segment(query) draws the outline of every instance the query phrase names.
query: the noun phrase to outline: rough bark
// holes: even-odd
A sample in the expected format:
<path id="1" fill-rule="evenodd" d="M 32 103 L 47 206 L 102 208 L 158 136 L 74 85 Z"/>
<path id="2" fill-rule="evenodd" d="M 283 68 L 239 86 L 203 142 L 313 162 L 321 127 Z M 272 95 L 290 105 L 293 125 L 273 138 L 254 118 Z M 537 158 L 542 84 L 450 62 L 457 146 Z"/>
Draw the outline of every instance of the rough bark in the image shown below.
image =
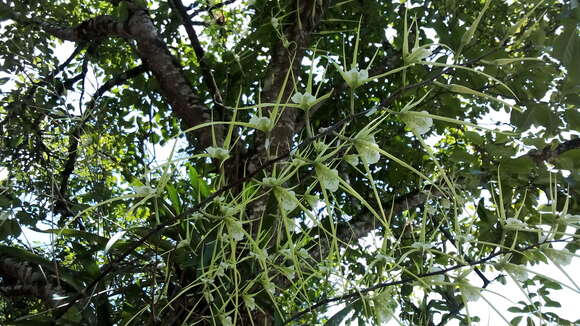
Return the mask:
<path id="1" fill-rule="evenodd" d="M 311 41 L 313 32 L 322 18 L 326 9 L 331 1 L 325 1 L 321 2 L 313 0 L 297 2 L 296 14 L 288 17 L 294 21 L 283 31 L 288 43 L 278 40 L 271 50 L 271 59 L 267 69 L 261 100 L 264 103 L 274 103 L 280 98 L 281 104 L 285 104 L 294 92 L 294 84 L 291 78 L 298 78 L 302 60 Z M 283 110 L 276 125 L 268 135 L 260 133 L 256 142 L 257 146 L 255 150 L 256 154 L 248 158 L 245 165 L 250 175 L 264 163 L 274 158 L 288 153 L 292 145 L 292 139 L 302 126 L 299 114 L 299 110 L 288 108 Z M 268 196 L 262 196 L 248 207 L 248 214 L 250 219 L 261 219 L 266 212 Z M 260 312 L 253 315 L 242 318 L 242 324 L 253 325 L 269 325 L 273 323 L 273 317 Z M 284 278 L 274 280 L 278 287 L 282 289 L 288 286 Z M 269 107 L 264 114 L 269 115 L 273 108 Z M 256 234 L 256 224 L 251 232 Z M 288 75 L 287 84 L 283 84 Z M 288 47 L 283 44 L 290 44 Z"/>
<path id="2" fill-rule="evenodd" d="M 261 99 L 262 103 L 274 103 L 280 97 L 282 104 L 286 103 L 294 91 L 294 84 L 291 78 L 297 78 L 300 74 L 300 67 L 306 51 L 311 41 L 312 33 L 318 25 L 331 1 L 320 2 L 312 1 L 297 1 L 296 14 L 289 17 L 294 20 L 284 31 L 288 42 L 286 43 L 281 40 L 277 41 L 271 52 L 271 60 L 268 67 Z M 275 157 L 288 153 L 291 147 L 292 139 L 302 125 L 298 109 L 287 108 L 282 111 L 277 124 L 268 135 L 258 134 L 256 153 L 245 162 L 250 175 L 263 163 Z M 251 219 L 260 218 L 265 213 L 268 196 L 263 196 L 252 204 L 248 209 Z M 270 107 L 265 110 L 267 115 L 274 109 Z M 288 75 L 288 82 L 283 83 Z M 283 44 L 290 44 L 288 47 Z"/>
<path id="3" fill-rule="evenodd" d="M 41 299 L 43 303 L 50 307 L 54 307 L 58 302 L 54 299 L 62 296 L 64 291 L 57 285 L 56 280 L 53 276 L 43 273 L 38 266 L 32 265 L 24 261 L 17 261 L 16 259 L 8 257 L 0 257 L 0 295 L 7 297 L 33 297 Z"/>
<path id="4" fill-rule="evenodd" d="M 306 51 L 312 40 L 312 33 L 318 25 L 331 1 L 318 2 L 320 1 L 299 1 L 296 11 L 299 14 L 289 17 L 294 20 L 285 30 L 285 35 L 289 44 L 286 48 L 283 41 L 279 40 L 271 51 L 271 60 L 268 67 L 261 99 L 263 103 L 274 103 L 282 92 L 281 103 L 285 104 L 294 92 L 294 84 L 291 77 L 298 78 L 300 74 L 300 67 Z M 275 128 L 270 132 L 269 143 L 270 152 L 273 157 L 289 152 L 292 139 L 301 126 L 300 110 L 288 108 L 283 111 Z M 265 147 L 266 143 L 263 137 L 259 142 L 258 152 L 261 157 L 250 161 L 249 170 L 253 171 L 258 166 L 260 161 L 264 161 L 266 151 Z M 284 89 L 281 89 L 288 74 L 290 75 Z M 268 108 L 268 114 L 273 108 Z"/>

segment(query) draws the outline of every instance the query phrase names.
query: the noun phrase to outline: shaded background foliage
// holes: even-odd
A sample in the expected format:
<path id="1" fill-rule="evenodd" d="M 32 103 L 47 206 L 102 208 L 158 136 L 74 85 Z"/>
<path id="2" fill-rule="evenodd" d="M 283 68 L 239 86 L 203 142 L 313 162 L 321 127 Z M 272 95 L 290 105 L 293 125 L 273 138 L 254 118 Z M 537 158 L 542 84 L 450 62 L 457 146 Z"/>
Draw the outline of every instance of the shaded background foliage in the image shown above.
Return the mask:
<path id="1" fill-rule="evenodd" d="M 366 84 L 355 91 L 356 112 L 377 108 L 379 112 L 351 117 L 349 88 L 330 61 L 352 62 L 359 19 L 358 65 L 363 68 L 377 54 L 369 73 L 373 76 L 404 65 L 403 46 L 405 7 L 400 1 L 256 1 L 252 5 L 233 1 L 185 3 L 189 24 L 196 25 L 203 54 L 202 60 L 184 31 L 178 1 L 1 1 L 3 41 L 0 45 L 2 81 L 0 165 L 8 175 L 1 181 L 0 270 L 2 323 L 25 324 L 16 318 L 51 310 L 32 318 L 32 322 L 81 323 L 104 325 L 140 322 L 152 324 L 226 324 L 230 311 L 238 311 L 237 324 L 283 323 L 318 302 L 344 293 L 327 269 L 362 288 L 401 278 L 399 267 L 419 276 L 435 264 L 447 268 L 457 263 L 446 254 L 458 255 L 453 247 L 459 228 L 480 242 L 461 250 L 467 261 L 490 257 L 482 266 L 484 287 L 502 273 L 490 267 L 496 254 L 510 254 L 509 263 L 522 265 L 548 261 L 543 252 L 530 250 L 538 246 L 538 229 L 547 225 L 566 233 L 567 225 L 558 221 L 579 214 L 580 111 L 580 46 L 577 2 L 545 0 L 533 11 L 536 1 L 493 1 L 478 25 L 474 41 L 464 48 L 456 62 L 502 80 L 514 93 L 474 71 L 417 65 L 407 68 L 403 85 L 400 73 Z M 191 126 L 173 109 L 149 64 L 141 59 L 135 41 L 109 36 L 78 41 L 71 55 L 61 63 L 55 53 L 62 43 L 39 22 L 73 27 L 100 15 L 111 15 L 124 22 L 135 13 L 132 4 L 147 7 L 162 47 L 166 47 L 212 121 L 248 121 L 256 111 L 231 109 L 276 101 L 270 94 L 282 94 L 284 104 L 296 89 L 303 92 L 311 65 L 306 61 L 293 67 L 279 55 L 297 60 L 314 55 L 318 69 L 327 68 L 318 94 L 332 93 L 329 99 L 314 107 L 310 120 L 317 135 L 348 118 L 347 136 L 362 130 L 384 107 L 398 112 L 410 102 L 428 96 L 415 110 L 476 124 L 497 114 L 510 119 L 496 124 L 517 134 L 511 135 L 474 129 L 438 120 L 426 136 L 438 136 L 435 155 L 463 200 L 452 203 L 409 169 L 384 156 L 371 169 L 378 196 L 386 209 L 393 208 L 389 226 L 393 234 L 377 250 L 358 240 L 373 231 L 380 237 L 388 233 L 363 204 L 343 188 L 332 196 L 333 215 L 325 214 L 321 206 L 311 207 L 320 224 L 314 226 L 301 208 L 287 213 L 300 226 L 290 237 L 305 256 L 289 259 L 281 252 L 288 247 L 288 236 L 278 229 L 283 216 L 274 195 L 255 199 L 260 179 L 271 174 L 274 155 L 264 155 L 265 134 L 251 128 L 233 128 L 238 142 L 230 148 L 231 159 L 223 164 L 201 155 L 207 147 L 192 132 L 186 137 L 180 133 Z M 484 7 L 481 1 L 425 1 L 409 1 L 408 21 L 417 20 L 420 44 L 438 42 L 428 60 L 447 64 L 461 46 L 462 37 Z M 388 288 L 402 324 L 441 325 L 454 318 L 468 324 L 458 286 L 438 284 L 429 289 L 440 296 L 412 300 L 413 282 L 403 277 L 404 283 Z M 382 122 L 375 136 L 377 145 L 426 175 L 440 180 L 441 173 L 420 142 L 394 113 Z M 378 290 L 367 298 L 344 298 L 345 308 L 333 317 L 319 312 L 301 314 L 295 323 L 333 325 L 350 318 L 362 324 L 380 321 L 376 306 L 389 305 Z M 263 268 L 255 249 L 246 242 L 231 249 L 221 233 L 232 233 L 221 218 L 223 205 L 244 203 L 243 225 L 269 255 L 270 268 Z M 312 166 L 304 166 L 285 182 L 306 205 L 306 194 L 323 195 Z M 372 203 L 368 176 L 344 161 L 334 160 L 332 165 L 354 190 Z M 520 112 L 486 98 L 462 95 L 431 83 L 435 79 L 465 86 L 515 103 L 524 110 Z M 286 108 L 280 126 L 291 120 L 291 136 L 275 145 L 294 146 L 307 140 L 303 117 L 289 115 L 294 108 Z M 21 234 L 25 228 L 52 234 L 51 246 L 32 246 Z M 158 168 L 155 151 L 167 152 L 176 138 L 180 139 L 172 169 Z M 535 231 L 507 231 L 499 213 L 503 208 L 507 217 L 517 216 Z M 550 304 L 549 290 L 562 286 L 539 276 L 522 283 L 525 288 L 538 282 L 544 302 Z M 450 217 L 456 208 L 471 203 L 474 216 L 457 224 Z M 229 295 L 240 292 L 252 294 L 259 309 L 250 311 L 251 304 L 228 301 Z M 131 194 L 149 185 L 163 189 L 145 202 Z M 578 250 L 577 234 L 556 234 L 570 252 Z M 440 251 L 428 254 L 411 246 L 424 236 Z M 300 282 L 290 280 L 288 269 L 298 261 L 305 266 Z M 496 65 L 493 59 L 538 57 L 542 60 Z M 323 234 L 334 227 L 342 245 L 339 252 Z M 405 258 L 395 270 L 388 261 L 377 262 L 378 254 Z M 220 284 L 209 299 L 205 279 L 210 275 Z M 260 283 L 265 276 L 277 286 L 275 297 Z M 505 201 L 495 206 L 482 198 L 488 193 Z M 266 206 L 263 217 L 253 205 L 248 198 Z M 517 312 L 538 312 L 526 302 Z M 279 77 L 289 75 L 290 90 L 284 88 Z M 55 294 L 71 305 L 56 307 Z M 263 173 L 253 174 L 259 164 L 269 164 Z M 224 129 L 216 129 L 218 143 L 225 138 Z M 541 191 L 549 195 L 548 204 L 539 200 Z M 226 253 L 235 256 L 236 273 Z M 412 44 L 417 30 L 413 27 L 409 37 Z M 209 70 L 218 92 L 207 78 Z M 544 320 L 557 320 L 546 312 Z M 229 266 L 217 273 L 222 262 Z M 557 319 L 563 326 L 572 322 Z"/>

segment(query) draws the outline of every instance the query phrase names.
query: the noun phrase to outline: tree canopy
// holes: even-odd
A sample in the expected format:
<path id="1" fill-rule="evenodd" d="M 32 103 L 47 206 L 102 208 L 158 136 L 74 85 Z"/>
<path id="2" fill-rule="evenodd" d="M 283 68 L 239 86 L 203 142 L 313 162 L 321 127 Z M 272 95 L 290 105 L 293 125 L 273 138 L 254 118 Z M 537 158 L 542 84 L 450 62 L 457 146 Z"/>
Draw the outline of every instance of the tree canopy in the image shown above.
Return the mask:
<path id="1" fill-rule="evenodd" d="M 472 325 L 481 318 L 468 310 L 473 301 L 484 300 L 493 307 L 499 294 L 486 289 L 492 283 L 516 282 L 525 298 L 508 309 L 518 316 L 502 319 L 514 325 L 574 325 L 548 308 L 561 306 L 553 293 L 565 286 L 578 295 L 580 287 L 566 266 L 579 249 L 580 203 L 580 42 L 578 1 L 420 0 L 245 0 L 108 0 L 1 0 L 0 87 L 0 324 L 12 325 L 380 325 L 390 321 L 400 325 Z M 562 270 L 562 278 L 531 271 L 529 266 L 548 263 Z"/>

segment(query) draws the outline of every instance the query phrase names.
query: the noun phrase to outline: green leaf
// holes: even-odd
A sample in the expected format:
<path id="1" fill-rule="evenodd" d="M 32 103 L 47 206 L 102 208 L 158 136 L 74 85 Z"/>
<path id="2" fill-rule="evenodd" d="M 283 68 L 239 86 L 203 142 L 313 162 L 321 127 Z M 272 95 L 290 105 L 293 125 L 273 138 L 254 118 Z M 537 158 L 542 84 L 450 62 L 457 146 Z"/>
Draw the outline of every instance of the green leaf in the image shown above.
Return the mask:
<path id="1" fill-rule="evenodd" d="M 520 313 L 524 312 L 523 310 L 517 307 L 511 307 L 507 309 L 509 312 L 516 313 Z"/>
<path id="2" fill-rule="evenodd" d="M 466 139 L 467 139 L 472 143 L 476 145 L 483 145 L 484 141 L 484 138 L 476 132 L 472 131 L 465 131 L 464 134 Z"/>
<path id="3" fill-rule="evenodd" d="M 515 326 L 519 326 L 520 323 L 523 318 L 523 316 L 519 316 L 514 318 L 510 321 L 511 326 L 512 325 Z"/>
<path id="4" fill-rule="evenodd" d="M 573 171 L 578 171 L 580 168 L 580 149 L 574 149 L 565 152 L 558 156 L 556 160 L 555 160 L 558 167 L 568 170 Z"/>
<path id="5" fill-rule="evenodd" d="M 119 231 L 121 232 L 117 232 L 114 236 L 109 239 L 105 246 L 104 253 L 105 254 L 107 254 L 111 248 L 117 241 L 121 239 L 126 232 L 127 231 Z"/>
<path id="6" fill-rule="evenodd" d="M 170 199 L 174 209 L 175 209 L 177 214 L 181 213 L 181 202 L 179 198 L 179 195 L 176 188 L 172 185 L 171 184 L 167 184 L 166 186 L 169 196 Z"/>
<path id="7" fill-rule="evenodd" d="M 331 317 L 325 324 L 327 326 L 340 326 L 342 322 L 347 315 L 352 312 L 355 307 L 355 303 L 358 301 L 356 301 L 346 305 L 346 306 Z"/>
<path id="8" fill-rule="evenodd" d="M 526 175 L 530 173 L 535 166 L 535 164 L 531 158 L 527 157 L 521 157 L 514 159 L 509 159 L 504 161 L 503 160 L 499 171 L 508 174 L 524 174 Z"/>
<path id="9" fill-rule="evenodd" d="M 578 63 L 578 59 L 580 56 L 580 36 L 577 24 L 576 22 L 569 22 L 564 25 L 564 30 L 555 40 L 552 54 L 555 58 L 559 59 L 566 68 L 572 79 L 578 81 L 580 80 L 580 66 Z"/>
<path id="10" fill-rule="evenodd" d="M 73 229 L 51 229 L 45 230 L 35 229 L 36 232 L 54 234 L 61 236 L 66 236 L 72 238 L 78 238 L 83 239 L 91 243 L 96 245 L 105 246 L 108 240 L 107 238 L 100 236 L 96 234 L 84 231 Z"/>
<path id="11" fill-rule="evenodd" d="M 564 112 L 565 120 L 568 125 L 568 128 L 572 130 L 580 130 L 580 111 L 576 108 L 569 108 Z"/>
<path id="12" fill-rule="evenodd" d="M 546 307 L 555 307 L 559 308 L 563 306 L 558 302 L 551 300 L 547 297 L 544 297 L 545 302 L 544 305 Z"/>
<path id="13" fill-rule="evenodd" d="M 200 176 L 197 171 L 193 166 L 189 166 L 188 168 L 188 172 L 189 178 L 190 183 L 199 196 L 203 199 L 209 196 L 210 192 L 209 188 L 206 183 Z"/>
<path id="14" fill-rule="evenodd" d="M 19 225 L 16 221 L 9 219 L 5 220 L 0 220 L 0 240 L 4 240 L 8 238 L 9 237 L 13 237 L 15 238 L 21 235 L 21 229 Z"/>

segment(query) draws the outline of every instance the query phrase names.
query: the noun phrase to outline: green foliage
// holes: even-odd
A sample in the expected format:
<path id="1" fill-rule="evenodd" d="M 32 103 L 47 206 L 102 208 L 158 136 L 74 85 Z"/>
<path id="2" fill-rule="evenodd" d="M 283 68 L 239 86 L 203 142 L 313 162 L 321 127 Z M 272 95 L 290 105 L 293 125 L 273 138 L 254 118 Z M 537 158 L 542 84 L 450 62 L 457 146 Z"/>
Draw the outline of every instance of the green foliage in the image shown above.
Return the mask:
<path id="1" fill-rule="evenodd" d="M 563 287 L 578 295 L 580 290 L 567 266 L 579 248 L 580 199 L 580 55 L 579 8 L 555 0 L 531 1 L 273 1 L 219 2 L 77 0 L 73 1 L 18 1 L 0 4 L 0 88 L 0 323 L 8 325 L 76 324 L 101 325 L 303 325 L 384 324 L 417 325 L 474 324 L 484 317 L 470 314 L 473 303 L 496 306 L 489 284 L 508 282 L 520 288 L 523 300 L 497 315 L 511 325 L 548 323 L 574 325 L 549 309 L 566 305 L 556 298 Z M 88 37 L 91 24 L 84 21 L 105 14 L 122 24 L 97 29 L 112 36 L 64 45 L 54 27 L 77 26 L 78 37 Z M 145 7 L 158 36 L 131 35 L 136 29 L 135 6 Z M 534 271 L 538 264 L 550 264 L 562 271 L 564 281 Z M 172 55 L 172 59 L 161 62 L 145 53 Z M 193 124 L 196 112 L 205 112 L 203 124 Z M 184 98 L 169 98 L 172 88 L 180 89 Z M 159 73 L 171 73 L 173 84 L 159 79 Z M 195 26 L 195 37 L 186 27 Z"/>

